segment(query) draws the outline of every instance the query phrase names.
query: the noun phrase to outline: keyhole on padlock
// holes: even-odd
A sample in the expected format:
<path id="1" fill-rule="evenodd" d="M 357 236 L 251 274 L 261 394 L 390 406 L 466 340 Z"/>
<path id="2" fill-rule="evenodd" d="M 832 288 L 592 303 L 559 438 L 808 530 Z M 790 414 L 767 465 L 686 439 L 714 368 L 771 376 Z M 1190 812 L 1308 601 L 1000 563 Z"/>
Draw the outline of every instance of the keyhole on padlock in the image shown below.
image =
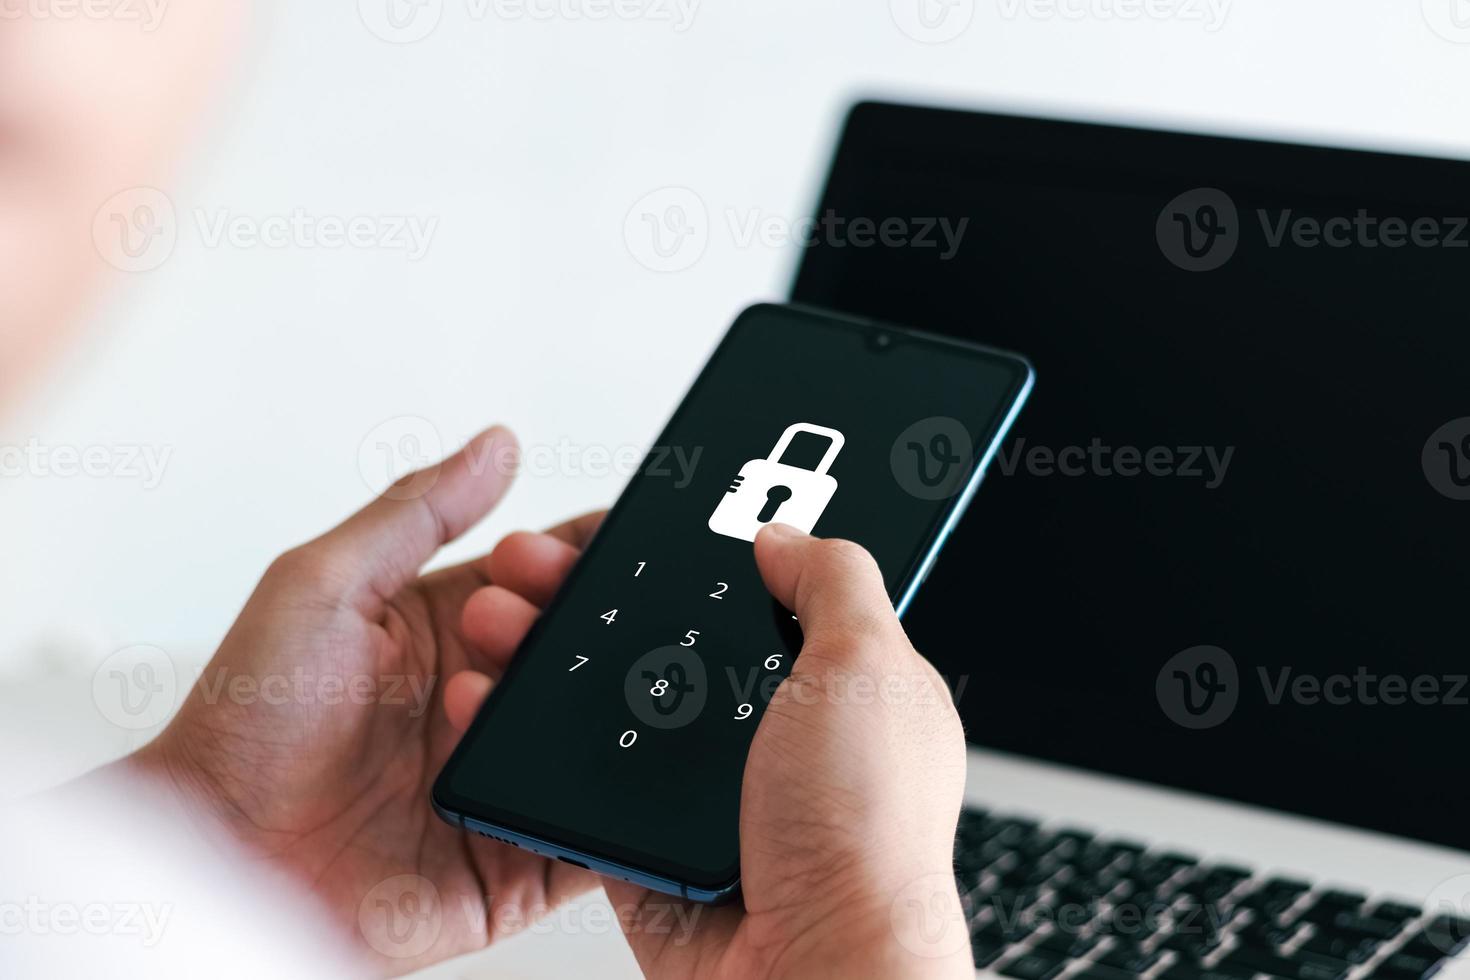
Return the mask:
<path id="1" fill-rule="evenodd" d="M 789 487 L 778 485 L 770 488 L 767 492 L 767 498 L 764 506 L 757 516 L 757 520 L 763 524 L 773 520 L 782 504 L 792 497 L 792 491 Z"/>

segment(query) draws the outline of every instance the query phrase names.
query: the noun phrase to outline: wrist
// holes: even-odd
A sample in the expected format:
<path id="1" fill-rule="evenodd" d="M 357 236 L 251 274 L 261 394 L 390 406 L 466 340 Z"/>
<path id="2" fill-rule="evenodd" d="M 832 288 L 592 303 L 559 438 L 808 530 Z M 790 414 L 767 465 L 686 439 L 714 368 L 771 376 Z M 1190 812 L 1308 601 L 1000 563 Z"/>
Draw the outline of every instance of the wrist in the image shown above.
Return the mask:
<path id="1" fill-rule="evenodd" d="M 210 840 L 221 836 L 236 840 L 235 825 L 222 796 L 206 773 L 179 749 L 172 725 L 147 745 L 98 772 L 103 777 L 132 783 L 143 782 L 157 790 L 166 800 L 166 805 L 177 811 L 185 823 Z"/>
<path id="2" fill-rule="evenodd" d="M 904 980 L 938 980 L 943 977 L 970 980 L 974 975 L 968 925 L 951 869 L 946 865 L 942 871 L 914 874 L 890 884 L 832 891 L 815 916 L 792 915 L 793 920 L 806 920 L 771 970 L 772 977 L 900 978 Z"/>

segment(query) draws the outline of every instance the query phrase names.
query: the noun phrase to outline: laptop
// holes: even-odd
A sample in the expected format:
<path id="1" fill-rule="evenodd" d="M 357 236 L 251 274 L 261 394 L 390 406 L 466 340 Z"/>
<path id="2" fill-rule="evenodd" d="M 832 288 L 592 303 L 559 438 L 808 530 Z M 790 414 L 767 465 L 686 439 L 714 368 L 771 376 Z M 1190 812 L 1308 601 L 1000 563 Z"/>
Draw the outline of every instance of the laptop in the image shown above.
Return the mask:
<path id="1" fill-rule="evenodd" d="M 1037 365 L 1038 388 L 905 623 L 915 644 L 949 680 L 971 741 L 969 784 L 955 855 L 977 974 L 1025 980 L 1365 980 L 1470 976 L 1470 793 L 1465 759 L 1470 722 L 1470 314 L 1470 163 L 881 103 L 860 103 L 846 120 L 791 299 L 1022 351 Z"/>

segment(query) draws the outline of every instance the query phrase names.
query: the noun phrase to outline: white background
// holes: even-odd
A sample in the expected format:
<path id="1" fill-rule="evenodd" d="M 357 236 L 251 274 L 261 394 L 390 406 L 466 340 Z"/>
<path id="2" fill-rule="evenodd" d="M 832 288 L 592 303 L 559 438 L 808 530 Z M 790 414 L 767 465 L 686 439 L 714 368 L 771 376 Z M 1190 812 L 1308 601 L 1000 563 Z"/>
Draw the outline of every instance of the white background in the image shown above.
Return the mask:
<path id="1" fill-rule="evenodd" d="M 733 314 L 751 300 L 785 295 L 796 251 L 738 241 L 740 224 L 755 216 L 791 221 L 811 212 L 843 107 L 861 93 L 1353 144 L 1470 152 L 1470 44 L 1453 44 L 1432 31 L 1417 0 L 1235 0 L 1214 32 L 1186 0 L 1175 19 L 1109 17 L 1111 0 L 1070 0 L 1083 17 L 1042 16 L 1008 0 L 958 1 L 950 23 L 971 22 L 948 44 L 923 44 L 900 31 L 888 3 L 697 0 L 687 29 L 662 19 L 501 16 L 471 0 L 443 0 L 438 29 L 416 44 L 388 44 L 369 31 L 352 0 L 262 6 L 231 88 L 170 195 L 178 210 L 179 246 L 158 270 L 124 277 L 75 354 L 21 417 L 0 421 L 0 444 L 143 446 L 170 453 L 161 485 L 147 490 L 139 479 L 25 475 L 0 478 L 0 657 L 45 645 L 63 651 L 146 642 L 184 651 L 212 647 L 272 555 L 334 523 L 369 495 L 358 453 L 378 425 L 404 415 L 429 419 L 447 448 L 492 421 L 511 423 L 529 444 L 617 449 L 649 442 Z M 209 246 L 195 214 L 260 221 L 300 209 L 314 217 L 405 215 L 439 222 L 426 256 L 415 263 L 402 250 Z M 709 209 L 708 249 L 689 270 L 659 273 L 639 265 L 624 238 L 624 218 L 640 197 L 669 184 L 694 189 Z M 612 499 L 621 481 L 563 472 L 529 479 L 458 552 L 485 548 L 507 529 L 542 524 Z"/>
<path id="2" fill-rule="evenodd" d="M 811 212 L 844 106 L 862 94 L 1193 129 L 1470 156 L 1470 42 L 1470 3 L 1446 0 L 1234 0 L 1217 24 L 1204 0 L 1151 0 L 1159 16 L 1122 17 L 1116 0 L 1066 0 L 1067 15 L 1039 0 L 956 0 L 940 30 L 958 34 L 942 44 L 904 32 L 921 0 L 686 0 L 683 8 L 647 0 L 644 17 L 589 17 L 567 0 L 498 7 L 473 0 L 429 0 L 422 13 L 438 26 L 415 44 L 390 43 L 372 32 L 388 0 L 263 4 L 229 89 L 169 196 L 177 214 L 178 245 L 159 268 L 120 279 L 76 351 L 19 416 L 0 421 L 0 445 L 144 447 L 169 454 L 162 481 L 25 474 L 0 477 L 0 672 L 23 677 L 46 665 L 83 677 L 108 651 L 143 642 L 192 659 L 212 649 L 270 558 L 357 508 L 384 474 L 380 440 L 404 449 L 424 418 L 447 450 L 492 421 L 512 424 L 531 447 L 572 447 L 580 461 L 650 441 L 724 327 L 745 303 L 786 294 L 796 249 L 738 240 L 742 224 L 758 217 L 787 223 Z M 299 210 L 313 218 L 400 215 L 438 224 L 421 260 L 394 249 L 209 244 L 197 214 L 259 222 Z M 564 469 L 524 480 L 503 507 L 452 553 L 484 550 L 502 533 L 608 503 L 623 481 Z M 704 254 L 682 272 L 647 269 L 647 241 L 625 235 L 625 219 L 645 195 L 669 186 L 691 189 L 706 210 Z"/>

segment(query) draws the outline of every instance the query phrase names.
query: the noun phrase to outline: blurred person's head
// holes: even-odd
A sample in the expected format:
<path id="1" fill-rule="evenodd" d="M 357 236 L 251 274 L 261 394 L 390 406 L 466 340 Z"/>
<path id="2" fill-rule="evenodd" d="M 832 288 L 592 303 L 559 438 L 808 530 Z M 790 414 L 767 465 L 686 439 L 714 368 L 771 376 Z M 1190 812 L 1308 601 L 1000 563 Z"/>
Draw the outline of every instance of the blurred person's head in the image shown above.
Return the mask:
<path id="1" fill-rule="evenodd" d="M 48 359 L 60 350 L 87 309 L 108 265 L 93 239 L 94 220 L 105 203 L 132 188 L 166 185 L 168 169 L 192 121 L 209 98 L 244 20 L 248 0 L 0 0 L 0 413 L 11 407 L 17 395 L 36 381 Z"/>

